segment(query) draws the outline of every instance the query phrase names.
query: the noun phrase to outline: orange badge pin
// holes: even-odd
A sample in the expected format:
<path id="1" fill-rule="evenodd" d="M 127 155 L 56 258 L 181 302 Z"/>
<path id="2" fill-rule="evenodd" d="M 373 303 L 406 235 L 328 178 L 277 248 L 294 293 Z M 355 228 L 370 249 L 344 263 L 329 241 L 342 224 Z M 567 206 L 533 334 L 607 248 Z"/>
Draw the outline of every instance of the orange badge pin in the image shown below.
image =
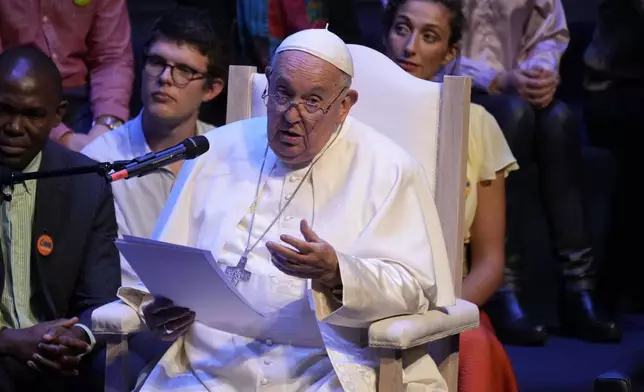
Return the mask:
<path id="1" fill-rule="evenodd" d="M 37 249 L 40 255 L 45 256 L 47 256 L 51 254 L 53 250 L 54 244 L 53 240 L 49 235 L 45 234 L 43 234 L 38 238 L 37 243 Z"/>

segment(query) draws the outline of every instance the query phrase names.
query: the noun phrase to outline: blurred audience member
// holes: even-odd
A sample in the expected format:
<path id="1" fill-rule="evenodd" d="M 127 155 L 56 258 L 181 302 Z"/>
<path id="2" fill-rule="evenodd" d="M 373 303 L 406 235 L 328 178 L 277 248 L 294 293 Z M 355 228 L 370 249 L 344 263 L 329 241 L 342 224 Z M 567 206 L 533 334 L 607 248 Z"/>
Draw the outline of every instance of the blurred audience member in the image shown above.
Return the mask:
<path id="1" fill-rule="evenodd" d="M 467 163 L 467 181 L 465 211 L 467 230 L 465 241 L 468 256 L 465 263 L 462 298 L 482 307 L 495 292 L 502 282 L 505 257 L 504 247 L 505 229 L 505 178 L 510 171 L 517 169 L 516 161 L 495 119 L 481 106 L 472 104 L 470 114 L 469 149 Z M 409 73 L 422 79 L 432 80 L 440 69 L 456 56 L 465 20 L 459 0 L 391 0 L 385 10 L 384 19 L 385 44 L 387 55 Z M 465 332 L 460 335 L 459 390 L 463 392 L 513 392 L 518 390 L 512 366 L 485 313 L 481 311 L 481 328 Z"/>
<path id="2" fill-rule="evenodd" d="M 613 271 L 629 271 L 630 273 L 621 273 L 613 279 L 609 292 L 618 294 L 626 290 L 637 310 L 644 310 L 644 291 L 639 278 L 644 272 L 635 252 L 638 231 L 630 228 L 630 222 L 640 222 L 642 218 L 642 209 L 631 184 L 640 175 L 635 171 L 639 166 L 637 159 L 639 146 L 636 140 L 644 129 L 641 119 L 644 97 L 644 2 L 640 0 L 599 0 L 599 19 L 593 39 L 585 54 L 586 73 L 585 78 L 586 97 L 584 111 L 589 137 L 592 144 L 610 149 L 618 159 L 620 169 L 615 200 L 613 237 L 610 252 L 616 264 L 612 265 Z"/>
<path id="3" fill-rule="evenodd" d="M 237 0 L 237 22 L 239 34 L 241 55 L 251 64 L 257 66 L 262 72 L 269 63 L 274 51 L 287 36 L 299 31 L 312 28 L 325 28 L 328 22 L 328 29 L 338 35 L 347 43 L 360 43 L 362 39 L 357 17 L 354 0 Z"/>
<path id="4" fill-rule="evenodd" d="M 464 0 L 464 9 L 468 23 L 463 39 L 461 63 L 458 72 L 474 79 L 473 101 L 482 105 L 496 117 L 518 162 L 524 169 L 534 162 L 538 168 L 540 196 L 546 215 L 558 265 L 560 288 L 560 322 L 565 333 L 590 341 L 617 341 L 622 337 L 617 325 L 599 315 L 594 302 L 596 270 L 593 252 L 588 236 L 583 208 L 581 185 L 581 143 L 578 127 L 572 113 L 566 105 L 554 98 L 559 79 L 558 72 L 560 59 L 567 47 L 569 36 L 561 0 Z M 508 257 L 504 286 L 486 307 L 501 340 L 513 344 L 543 344 L 547 337 L 544 327 L 531 324 L 520 306 L 516 294 L 520 287 L 518 276 L 520 261 L 516 235 L 520 232 L 518 219 L 525 207 L 516 177 L 508 180 Z"/>
<path id="5" fill-rule="evenodd" d="M 142 82 L 146 76 L 141 70 L 143 69 L 143 48 L 148 38 L 148 34 L 160 17 L 178 7 L 185 8 L 196 8 L 207 18 L 216 34 L 220 38 L 222 49 L 226 59 L 225 69 L 234 64 L 241 64 L 245 62 L 238 59 L 234 49 L 237 47 L 238 35 L 235 22 L 236 12 L 236 0 L 137 0 L 128 2 L 128 10 L 132 27 L 132 42 L 135 64 L 134 83 L 132 87 L 132 95 L 130 99 L 130 110 L 133 115 L 140 112 L 143 106 L 141 98 L 141 88 Z M 206 123 L 220 126 L 226 124 L 226 100 L 224 91 L 224 97 L 206 102 L 202 105 L 199 114 L 199 119 Z"/>
<path id="6" fill-rule="evenodd" d="M 51 57 L 56 64 L 63 78 L 64 97 L 70 104 L 61 124 L 52 131 L 50 138 L 78 152 L 92 139 L 107 131 L 120 127 L 130 117 L 128 108 L 133 78 L 133 62 L 130 38 L 130 29 L 125 0 L 22 0 L 18 1 L 0 0 L 0 51 L 23 44 L 32 43 Z"/>

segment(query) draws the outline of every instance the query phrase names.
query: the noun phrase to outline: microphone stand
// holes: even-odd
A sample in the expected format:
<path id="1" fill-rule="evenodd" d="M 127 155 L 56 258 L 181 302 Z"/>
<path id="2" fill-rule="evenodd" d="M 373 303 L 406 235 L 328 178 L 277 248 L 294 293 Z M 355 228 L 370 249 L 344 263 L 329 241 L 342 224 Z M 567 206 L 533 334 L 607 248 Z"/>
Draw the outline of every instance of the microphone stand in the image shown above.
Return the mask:
<path id="1" fill-rule="evenodd" d="M 12 172 L 8 175 L 4 176 L 0 179 L 0 185 L 2 188 L 2 194 L 0 200 L 0 204 L 5 201 L 10 202 L 12 198 L 11 195 L 4 193 L 4 186 L 11 186 L 31 180 L 35 180 L 48 178 L 61 177 L 94 173 L 99 175 L 104 178 L 106 182 L 109 182 L 107 174 L 115 168 L 120 168 L 129 161 L 118 161 L 113 163 L 105 162 L 93 165 L 83 166 L 47 171 L 41 171 L 28 173 L 16 172 Z"/>

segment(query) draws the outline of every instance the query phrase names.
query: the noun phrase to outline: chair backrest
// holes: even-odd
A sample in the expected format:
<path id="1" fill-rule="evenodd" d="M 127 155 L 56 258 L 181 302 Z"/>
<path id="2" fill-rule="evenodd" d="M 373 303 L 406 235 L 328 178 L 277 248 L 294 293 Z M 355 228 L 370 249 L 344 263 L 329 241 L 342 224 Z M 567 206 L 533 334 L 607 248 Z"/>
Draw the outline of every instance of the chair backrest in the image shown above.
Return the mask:
<path id="1" fill-rule="evenodd" d="M 464 204 L 465 200 L 467 142 L 469 121 L 470 79 L 463 77 L 445 77 L 443 83 L 424 81 L 410 75 L 381 53 L 363 46 L 349 45 L 354 64 L 354 76 L 352 87 L 359 92 L 358 102 L 351 110 L 350 115 L 384 133 L 404 148 L 422 164 L 432 187 L 443 230 L 456 295 L 460 298 L 462 278 L 463 242 L 465 236 Z M 255 67 L 231 66 L 229 78 L 227 123 L 266 115 L 266 107 L 260 97 L 267 85 L 265 75 L 256 73 Z M 441 368 L 451 390 L 456 390 L 458 362 L 458 336 L 439 343 L 432 348 L 432 355 Z"/>

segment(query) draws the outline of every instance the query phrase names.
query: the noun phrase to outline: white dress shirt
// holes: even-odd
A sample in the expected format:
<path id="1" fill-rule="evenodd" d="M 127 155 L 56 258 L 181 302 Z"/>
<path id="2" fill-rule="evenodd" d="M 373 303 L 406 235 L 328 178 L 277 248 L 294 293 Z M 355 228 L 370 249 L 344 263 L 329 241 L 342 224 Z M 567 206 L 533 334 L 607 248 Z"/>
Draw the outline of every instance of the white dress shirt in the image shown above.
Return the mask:
<path id="1" fill-rule="evenodd" d="M 146 238 L 150 237 L 176 179 L 175 174 L 167 168 L 161 168 L 143 177 L 131 178 L 114 182 L 112 185 L 119 236 L 128 235 Z M 93 141 L 80 152 L 99 162 L 129 161 L 152 152 L 145 138 L 141 123 L 142 111 L 137 117 L 129 121 L 119 128 L 109 132 L 105 133 Z M 139 280 L 137 276 L 127 261 L 121 255 L 122 282 L 123 286 L 134 286 Z M 196 135 L 201 135 L 214 128 L 214 126 L 197 121 Z"/>

